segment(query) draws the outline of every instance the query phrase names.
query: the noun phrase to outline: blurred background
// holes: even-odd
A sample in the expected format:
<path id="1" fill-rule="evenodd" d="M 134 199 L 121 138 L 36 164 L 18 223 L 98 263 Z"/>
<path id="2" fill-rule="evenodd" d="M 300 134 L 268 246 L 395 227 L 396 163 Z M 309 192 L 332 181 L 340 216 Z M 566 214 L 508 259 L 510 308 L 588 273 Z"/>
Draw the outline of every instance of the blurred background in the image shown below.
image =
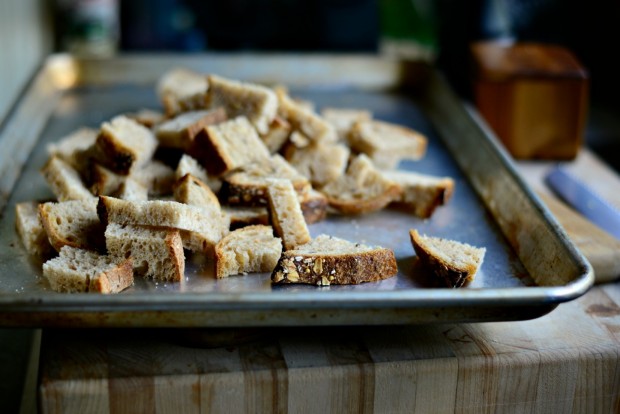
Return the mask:
<path id="1" fill-rule="evenodd" d="M 616 77 L 620 70 L 619 60 L 614 57 L 616 40 L 620 38 L 620 2 L 610 0 L 429 0 L 151 0 L 0 0 L 0 80 L 3 92 L 0 97 L 0 121 L 45 55 L 52 52 L 65 52 L 93 56 L 110 56 L 117 53 L 239 51 L 354 52 L 412 55 L 433 61 L 442 70 L 457 92 L 466 99 L 471 99 L 470 42 L 482 39 L 507 39 L 558 44 L 571 50 L 590 73 L 590 119 L 596 121 L 588 131 L 587 143 L 618 169 L 620 162 L 612 156 L 620 151 L 620 139 L 612 127 L 618 122 L 620 85 Z"/>

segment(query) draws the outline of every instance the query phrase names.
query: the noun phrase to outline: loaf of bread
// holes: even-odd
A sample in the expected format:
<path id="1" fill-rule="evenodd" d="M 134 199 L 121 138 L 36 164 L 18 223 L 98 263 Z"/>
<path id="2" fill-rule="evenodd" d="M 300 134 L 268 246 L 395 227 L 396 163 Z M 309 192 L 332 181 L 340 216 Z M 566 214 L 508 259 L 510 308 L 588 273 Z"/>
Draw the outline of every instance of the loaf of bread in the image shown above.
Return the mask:
<path id="1" fill-rule="evenodd" d="M 67 246 L 61 249 L 58 257 L 49 260 L 43 264 L 43 275 L 48 281 L 52 289 L 58 292 L 76 293 L 81 292 L 117 293 L 133 285 L 132 258 L 119 258 L 101 255 L 97 253 Z"/>
<path id="2" fill-rule="evenodd" d="M 311 239 L 300 205 L 298 195 L 289 179 L 267 179 L 267 186 L 268 204 L 271 221 L 275 234 L 281 238 L 285 250 L 289 250 L 306 243 Z"/>
<path id="3" fill-rule="evenodd" d="M 248 119 L 258 132 L 264 134 L 269 131 L 269 126 L 276 116 L 278 108 L 278 100 L 275 93 L 270 89 L 261 85 L 246 83 L 228 79 L 214 75 L 208 77 L 209 88 L 207 94 L 207 103 L 210 108 L 223 107 L 230 118 L 242 116 Z"/>
<path id="4" fill-rule="evenodd" d="M 466 243 L 435 237 L 420 235 L 416 229 L 411 229 L 410 234 L 411 241 L 418 258 L 422 264 L 432 272 L 449 287 L 462 287 L 468 285 L 474 278 L 478 270 L 481 266 L 486 252 L 486 248 L 477 248 Z"/>
<path id="5" fill-rule="evenodd" d="M 39 216 L 38 202 L 25 202 L 17 203 L 15 207 L 16 223 L 16 230 L 27 252 L 32 256 L 42 258 L 46 258 L 51 255 L 53 250 L 50 244 L 44 227 Z"/>
<path id="6" fill-rule="evenodd" d="M 382 173 L 376 169 L 368 157 L 364 154 L 360 154 L 351 161 L 345 174 L 325 186 L 321 190 L 327 197 L 330 206 L 345 214 L 363 214 L 379 210 L 400 197 L 402 190 L 396 183 L 384 177 Z"/>
<path id="7" fill-rule="evenodd" d="M 185 260 L 183 245 L 179 231 L 175 229 L 125 225 L 109 223 L 105 232 L 106 247 L 109 255 L 119 258 L 131 257 L 133 262 L 134 273 L 159 281 L 179 282 L 184 280 Z"/>
<path id="8" fill-rule="evenodd" d="M 104 227 L 101 223 L 97 214 L 97 200 L 94 198 L 90 200 L 74 200 L 62 202 L 48 202 L 39 205 L 39 215 L 49 241 L 53 248 L 58 252 L 64 246 L 69 246 L 82 249 L 97 250 L 104 245 Z"/>
<path id="9" fill-rule="evenodd" d="M 385 169 L 392 169 L 397 167 L 401 160 L 419 160 L 426 154 L 427 138 L 420 133 L 409 128 L 377 120 L 370 120 L 368 121 L 358 121 L 353 124 L 348 136 L 349 142 L 353 150 L 367 154 L 378 168 Z"/>
<path id="10" fill-rule="evenodd" d="M 454 188 L 454 180 L 449 177 L 438 177 L 406 171 L 383 171 L 384 177 L 398 184 L 402 190 L 401 195 L 392 203 L 422 218 L 427 218 L 431 217 L 436 208 L 448 202 L 452 195 Z"/>
<path id="11" fill-rule="evenodd" d="M 271 277 L 273 282 L 278 284 L 299 283 L 327 286 L 334 284 L 356 284 L 381 280 L 394 276 L 398 272 L 396 259 L 392 250 L 379 247 L 373 247 L 351 242 L 327 235 L 320 235 L 308 243 L 300 246 L 293 250 L 284 251 Z"/>
<path id="12" fill-rule="evenodd" d="M 233 231 L 221 240 L 216 246 L 215 250 L 216 278 L 221 279 L 229 276 L 243 273 L 262 272 L 271 272 L 275 267 L 280 257 L 282 250 L 282 245 L 281 240 L 273 235 L 273 230 L 271 226 L 259 225 L 252 225 Z"/>

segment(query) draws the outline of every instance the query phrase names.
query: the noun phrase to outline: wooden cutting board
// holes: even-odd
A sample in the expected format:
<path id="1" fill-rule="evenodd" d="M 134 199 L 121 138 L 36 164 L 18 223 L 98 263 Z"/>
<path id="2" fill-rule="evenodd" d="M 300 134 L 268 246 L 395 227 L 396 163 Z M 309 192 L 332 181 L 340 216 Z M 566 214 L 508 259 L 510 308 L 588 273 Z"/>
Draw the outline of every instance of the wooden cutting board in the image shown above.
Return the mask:
<path id="1" fill-rule="evenodd" d="M 594 269 L 596 283 L 608 282 L 620 278 L 620 241 L 616 239 L 586 219 L 580 214 L 566 205 L 555 196 L 544 183 L 544 178 L 553 166 L 552 162 L 522 161 L 517 163 L 518 168 L 526 182 L 535 190 L 566 231 L 569 237 L 589 261 Z M 584 147 L 575 160 L 563 166 L 567 169 L 613 205 L 620 210 L 620 177 L 594 154 Z"/>

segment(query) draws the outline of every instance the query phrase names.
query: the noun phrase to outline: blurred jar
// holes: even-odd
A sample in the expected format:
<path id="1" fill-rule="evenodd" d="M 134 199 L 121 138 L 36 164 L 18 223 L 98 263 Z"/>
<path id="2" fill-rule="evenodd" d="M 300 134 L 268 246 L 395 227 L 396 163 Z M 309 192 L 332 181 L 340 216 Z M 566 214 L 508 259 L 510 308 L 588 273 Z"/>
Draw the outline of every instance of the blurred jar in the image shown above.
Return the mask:
<path id="1" fill-rule="evenodd" d="M 119 7 L 118 0 L 57 0 L 56 26 L 58 34 L 58 42 L 61 50 L 77 55 L 84 56 L 104 57 L 113 55 L 117 51 L 119 42 Z"/>

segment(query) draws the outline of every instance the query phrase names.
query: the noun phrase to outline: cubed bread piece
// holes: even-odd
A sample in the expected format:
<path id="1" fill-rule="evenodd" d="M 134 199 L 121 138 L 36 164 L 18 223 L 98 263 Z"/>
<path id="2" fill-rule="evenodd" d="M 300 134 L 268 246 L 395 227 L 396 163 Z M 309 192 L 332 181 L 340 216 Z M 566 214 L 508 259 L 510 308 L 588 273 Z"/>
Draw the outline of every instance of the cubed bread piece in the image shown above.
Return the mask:
<path id="1" fill-rule="evenodd" d="M 212 108 L 219 107 L 223 107 L 228 115 L 231 117 L 245 116 L 259 133 L 267 133 L 269 130 L 269 126 L 276 116 L 278 107 L 278 100 L 276 94 L 270 89 L 260 85 L 249 83 L 244 83 L 224 78 L 219 76 L 212 75 L 208 77 L 209 88 L 207 94 L 207 100 L 208 106 Z"/>
<path id="2" fill-rule="evenodd" d="M 222 209 L 223 213 L 229 217 L 230 221 L 230 229 L 233 230 L 252 225 L 266 225 L 270 224 L 268 211 L 266 207 L 228 206 L 223 206 Z"/>
<path id="3" fill-rule="evenodd" d="M 267 182 L 268 205 L 271 221 L 276 235 L 282 238 L 283 244 L 286 251 L 308 242 L 311 238 L 300 205 L 298 195 L 293 186 L 290 180 L 269 178 Z"/>
<path id="4" fill-rule="evenodd" d="M 349 133 L 349 141 L 350 145 L 353 150 L 367 154 L 378 168 L 387 169 L 391 169 L 396 168 L 401 160 L 419 160 L 425 155 L 427 144 L 427 138 L 418 132 L 406 127 L 375 120 L 369 121 L 361 121 L 355 122 Z"/>
<path id="5" fill-rule="evenodd" d="M 149 195 L 158 196 L 168 195 L 172 193 L 173 187 L 176 180 L 176 176 L 175 172 L 172 168 L 160 161 L 152 160 L 145 164 L 143 167 L 133 170 L 130 176 L 147 188 Z"/>
<path id="6" fill-rule="evenodd" d="M 383 174 L 385 178 L 394 182 L 400 186 L 402 190 L 401 196 L 392 203 L 422 218 L 427 218 L 431 217 L 436 208 L 446 203 L 450 198 L 454 189 L 454 180 L 449 177 L 438 177 L 406 171 L 384 171 Z"/>
<path id="7" fill-rule="evenodd" d="M 126 117 L 133 120 L 138 123 L 150 129 L 161 123 L 165 121 L 166 118 L 164 114 L 158 111 L 150 109 L 141 109 L 136 112 L 129 113 L 125 114 Z"/>
<path id="8" fill-rule="evenodd" d="M 99 162 L 116 173 L 123 175 L 128 175 L 132 169 L 136 169 L 141 167 L 151 160 L 157 146 L 157 141 L 151 131 L 142 125 L 124 116 L 117 116 L 109 122 L 104 122 L 101 127 L 96 142 L 93 155 Z"/>
<path id="9" fill-rule="evenodd" d="M 221 180 L 208 174 L 206 170 L 198 163 L 198 161 L 189 155 L 183 154 L 179 162 L 175 171 L 175 178 L 178 180 L 187 174 L 190 174 L 208 185 L 211 190 L 216 193 L 220 190 L 222 184 Z"/>
<path id="10" fill-rule="evenodd" d="M 305 220 L 308 225 L 322 220 L 326 217 L 327 213 L 328 202 L 327 197 L 320 192 L 313 189 L 310 189 L 309 191 L 299 196 L 300 206 Z"/>
<path id="11" fill-rule="evenodd" d="M 111 195 L 118 192 L 122 183 L 125 181 L 126 176 L 117 174 L 104 166 L 96 162 L 92 162 L 90 165 L 90 191 L 97 196 L 102 195 Z"/>
<path id="12" fill-rule="evenodd" d="M 21 240 L 29 255 L 44 258 L 50 255 L 53 249 L 49 242 L 46 232 L 39 216 L 38 202 L 22 202 L 16 204 L 15 208 L 16 220 L 16 229 Z"/>
<path id="13" fill-rule="evenodd" d="M 270 123 L 268 131 L 260 136 L 265 145 L 272 154 L 278 152 L 283 146 L 287 140 L 291 132 L 291 126 L 287 121 L 277 115 L 271 123 Z"/>
<path id="14" fill-rule="evenodd" d="M 78 171 L 80 169 L 82 164 L 78 158 L 80 153 L 90 147 L 95 143 L 98 132 L 97 130 L 90 128 L 83 127 L 62 138 L 57 142 L 52 143 L 47 146 L 47 150 L 50 156 L 50 157 L 55 156 L 66 162 Z"/>
<path id="15" fill-rule="evenodd" d="M 133 285 L 132 258 L 119 258 L 102 255 L 97 253 L 68 246 L 64 246 L 60 251 L 60 255 L 48 261 L 43 264 L 43 275 L 49 282 L 52 289 L 58 292 L 64 292 L 75 293 L 80 292 L 117 293 Z"/>
<path id="16" fill-rule="evenodd" d="M 77 171 L 69 164 L 56 156 L 52 156 L 42 168 L 41 172 L 53 192 L 59 201 L 78 200 L 88 200 L 94 197 L 92 193 L 87 189 Z"/>
<path id="17" fill-rule="evenodd" d="M 177 202 L 208 208 L 212 207 L 217 209 L 221 208 L 218 198 L 207 185 L 197 178 L 190 174 L 187 174 L 176 182 L 174 193 L 174 197 Z"/>
<path id="18" fill-rule="evenodd" d="M 157 83 L 156 89 L 165 110 L 167 116 L 172 117 L 181 112 L 206 108 L 206 94 L 208 87 L 208 83 L 206 75 L 200 74 L 190 70 L 182 68 L 175 68 L 164 74 Z"/>
<path id="19" fill-rule="evenodd" d="M 103 247 L 104 243 L 104 227 L 101 223 L 97 214 L 97 200 L 94 198 L 90 200 L 76 200 L 61 202 L 48 202 L 39 205 L 39 215 L 49 241 L 57 252 L 65 245 L 78 248 L 92 250 L 97 250 Z"/>
<path id="20" fill-rule="evenodd" d="M 313 142 L 336 142 L 338 138 L 335 128 L 319 115 L 307 109 L 289 97 L 287 93 L 281 90 L 277 90 L 278 99 L 279 105 L 277 113 L 290 123 L 293 130 L 298 130 L 306 136 Z"/>
<path id="21" fill-rule="evenodd" d="M 132 201 L 143 201 L 148 200 L 148 189 L 143 185 L 141 183 L 130 177 L 124 180 L 117 191 L 114 196 L 121 199 Z"/>
<path id="22" fill-rule="evenodd" d="M 260 138 L 256 130 L 245 117 L 241 116 L 219 124 L 207 126 L 197 135 L 195 145 L 190 153 L 195 158 L 204 166 L 211 175 L 218 176 L 245 165 L 254 161 L 265 160 L 269 159 L 270 153 Z"/>
<path id="23" fill-rule="evenodd" d="M 209 252 L 222 237 L 222 228 L 227 227 L 220 224 L 223 219 L 221 212 L 206 210 L 199 207 L 172 201 L 151 200 L 147 201 L 128 201 L 110 197 L 100 196 L 97 210 L 102 223 L 115 223 L 123 225 L 135 225 L 168 227 L 181 230 L 183 241 L 192 241 L 191 245 L 184 246 L 191 250 Z M 198 241 L 200 246 L 196 247 Z"/>
<path id="24" fill-rule="evenodd" d="M 449 287 L 463 287 L 470 283 L 474 278 L 483 261 L 486 249 L 472 246 L 466 243 L 435 237 L 420 235 L 416 229 L 411 229 L 410 236 L 413 247 L 421 263 L 431 271 Z"/>
<path id="25" fill-rule="evenodd" d="M 236 230 L 232 232 L 225 237 L 216 245 L 215 253 L 216 276 L 218 279 L 243 273 L 260 272 L 270 272 L 275 268 L 282 251 L 281 239 L 274 236 L 272 227 L 263 225 L 253 225 Z"/>
<path id="26" fill-rule="evenodd" d="M 133 258 L 133 267 L 136 274 L 159 281 L 179 282 L 184 280 L 185 260 L 182 241 L 179 231 L 175 229 L 124 225 L 110 223 L 107 227 L 105 233 L 106 247 L 110 255 L 121 258 L 128 257 Z"/>
<path id="27" fill-rule="evenodd" d="M 228 234 L 230 223 L 230 217 L 222 212 L 218 198 L 205 183 L 190 174 L 187 174 L 175 184 L 174 196 L 175 200 L 182 203 L 199 207 L 203 209 L 206 215 L 213 218 L 212 225 L 214 232 L 220 231 L 220 238 Z M 194 251 L 204 251 L 204 242 L 202 236 L 194 237 L 191 233 L 181 232 L 185 248 Z M 212 247 L 210 242 L 208 247 Z M 221 217 L 218 220 L 214 218 Z"/>
<path id="28" fill-rule="evenodd" d="M 180 148 L 185 150 L 190 148 L 198 132 L 208 125 L 216 124 L 225 121 L 227 118 L 226 113 L 222 107 L 210 110 L 206 110 L 190 111 L 181 113 L 175 117 L 160 124 L 154 130 L 155 135 L 159 142 L 159 145 L 165 147 Z"/>
<path id="29" fill-rule="evenodd" d="M 354 124 L 359 121 L 370 121 L 373 116 L 371 112 L 367 110 L 347 108 L 331 108 L 327 107 L 322 109 L 321 114 L 326 121 L 333 125 L 336 130 L 341 141 L 346 141 L 349 133 Z"/>
<path id="30" fill-rule="evenodd" d="M 360 154 L 352 160 L 345 174 L 336 180 L 329 183 L 321 190 L 327 197 L 330 206 L 345 214 L 363 214 L 379 210 L 400 197 L 402 189 L 395 183 L 385 178 L 380 171 L 376 169 L 368 157 L 364 154 Z"/>
<path id="31" fill-rule="evenodd" d="M 349 148 L 343 145 L 337 144 L 319 144 L 310 145 L 300 148 L 294 145 L 289 145 L 285 154 L 286 158 L 293 167 L 302 175 L 311 181 L 313 185 L 319 188 L 340 177 L 344 172 L 346 168 L 350 153 Z"/>
<path id="32" fill-rule="evenodd" d="M 249 163 L 230 173 L 223 177 L 223 184 L 220 195 L 225 200 L 232 205 L 259 206 L 267 204 L 267 180 L 271 178 L 277 178 L 290 180 L 298 194 L 305 194 L 311 187 L 310 182 L 278 154 L 275 154 L 268 159 Z"/>
<path id="33" fill-rule="evenodd" d="M 397 274 L 397 263 L 393 251 L 386 248 L 368 246 L 326 235 L 319 235 L 310 242 L 292 250 L 284 251 L 278 263 L 271 276 L 272 282 L 280 284 L 300 283 L 327 286 L 333 284 L 356 284 L 377 281 L 389 278 Z"/>

